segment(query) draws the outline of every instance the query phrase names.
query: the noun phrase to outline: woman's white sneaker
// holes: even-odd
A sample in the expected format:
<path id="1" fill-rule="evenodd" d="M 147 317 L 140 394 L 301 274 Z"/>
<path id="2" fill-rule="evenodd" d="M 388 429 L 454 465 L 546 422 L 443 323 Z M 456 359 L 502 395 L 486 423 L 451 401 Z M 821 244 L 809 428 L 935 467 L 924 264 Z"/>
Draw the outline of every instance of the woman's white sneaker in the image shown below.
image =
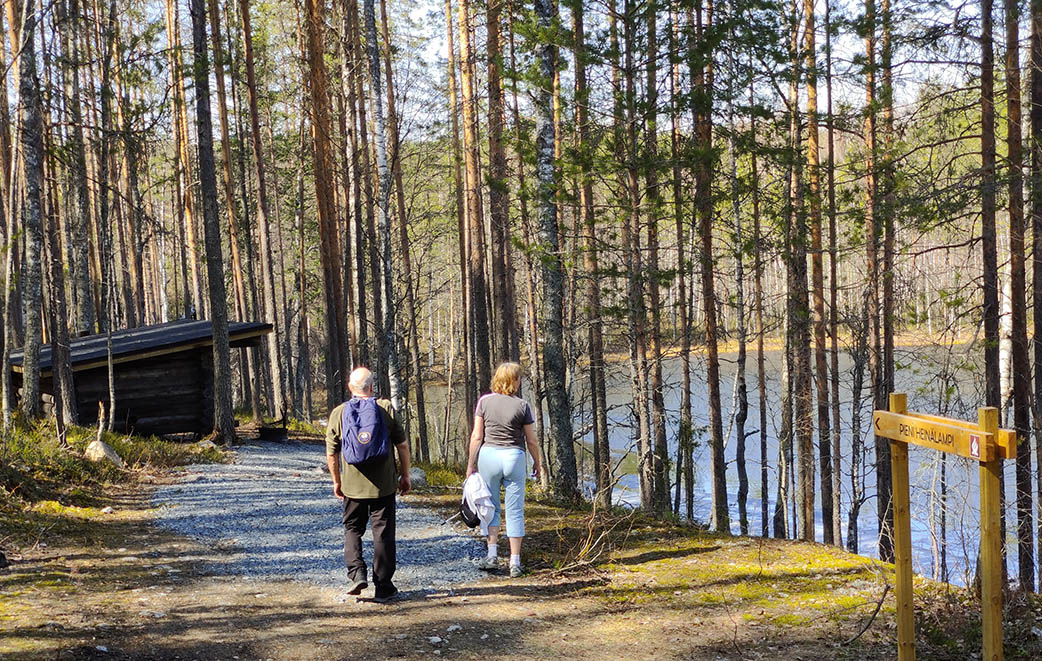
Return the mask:
<path id="1" fill-rule="evenodd" d="M 493 557 L 489 556 L 479 561 L 478 566 L 479 569 L 487 571 L 493 571 L 498 570 L 499 566 L 499 562 L 497 557 Z"/>

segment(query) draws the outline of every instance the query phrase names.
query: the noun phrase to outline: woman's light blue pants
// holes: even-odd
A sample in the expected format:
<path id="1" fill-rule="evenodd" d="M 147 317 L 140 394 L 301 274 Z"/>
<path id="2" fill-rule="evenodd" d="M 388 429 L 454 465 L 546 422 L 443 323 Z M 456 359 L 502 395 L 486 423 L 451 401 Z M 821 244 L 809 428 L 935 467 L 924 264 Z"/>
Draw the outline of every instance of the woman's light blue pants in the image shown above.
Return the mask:
<path id="1" fill-rule="evenodd" d="M 478 464 L 478 472 L 487 483 L 496 507 L 490 526 L 499 526 L 501 521 L 500 512 L 500 492 L 501 484 L 505 489 L 506 537 L 523 537 L 525 533 L 524 522 L 524 500 L 526 479 L 527 459 L 525 451 L 519 448 L 512 448 L 483 445 L 479 451 Z"/>

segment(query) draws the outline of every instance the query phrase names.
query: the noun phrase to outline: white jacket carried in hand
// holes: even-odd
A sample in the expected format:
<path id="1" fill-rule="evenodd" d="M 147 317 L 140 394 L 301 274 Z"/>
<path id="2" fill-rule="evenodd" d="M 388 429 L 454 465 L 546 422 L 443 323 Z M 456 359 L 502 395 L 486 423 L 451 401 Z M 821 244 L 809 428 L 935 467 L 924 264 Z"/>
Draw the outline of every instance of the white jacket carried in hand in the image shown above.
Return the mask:
<path id="1" fill-rule="evenodd" d="M 478 515 L 481 527 L 481 532 L 483 536 L 488 534 L 488 526 L 494 516 L 495 508 L 491 493 L 486 482 L 479 473 L 475 472 L 466 479 L 463 485 L 463 500 L 472 511 Z"/>

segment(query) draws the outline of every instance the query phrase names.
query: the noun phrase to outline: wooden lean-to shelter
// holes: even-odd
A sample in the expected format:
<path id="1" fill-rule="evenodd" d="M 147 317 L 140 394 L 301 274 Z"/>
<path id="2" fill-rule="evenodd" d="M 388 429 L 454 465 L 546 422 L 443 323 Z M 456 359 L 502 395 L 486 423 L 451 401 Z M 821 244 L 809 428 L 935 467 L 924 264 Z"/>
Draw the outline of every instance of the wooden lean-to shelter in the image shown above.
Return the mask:
<path id="1" fill-rule="evenodd" d="M 213 428 L 213 334 L 211 321 L 180 320 L 172 322 L 113 332 L 111 336 L 115 395 L 114 429 L 142 434 L 209 433 Z M 79 423 L 84 425 L 97 424 L 99 400 L 108 404 L 109 396 L 107 335 L 100 334 L 71 339 L 70 350 Z M 235 348 L 260 346 L 261 337 L 273 331 L 272 324 L 255 322 L 229 323 L 230 346 Z M 53 395 L 51 346 L 44 345 L 41 352 L 41 393 Z M 22 350 L 12 353 L 11 362 L 15 392 L 21 385 L 24 356 Z"/>

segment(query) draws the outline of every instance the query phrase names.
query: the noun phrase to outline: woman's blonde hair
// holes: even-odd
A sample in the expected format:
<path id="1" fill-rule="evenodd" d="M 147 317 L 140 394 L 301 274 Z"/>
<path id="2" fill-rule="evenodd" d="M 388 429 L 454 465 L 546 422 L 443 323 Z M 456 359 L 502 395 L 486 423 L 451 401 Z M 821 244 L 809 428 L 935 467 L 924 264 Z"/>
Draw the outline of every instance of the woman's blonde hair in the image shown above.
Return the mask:
<path id="1" fill-rule="evenodd" d="M 498 366 L 491 382 L 491 390 L 496 393 L 508 395 L 514 395 L 519 391 L 521 382 L 522 368 L 520 364 L 513 362 L 504 362 Z"/>

